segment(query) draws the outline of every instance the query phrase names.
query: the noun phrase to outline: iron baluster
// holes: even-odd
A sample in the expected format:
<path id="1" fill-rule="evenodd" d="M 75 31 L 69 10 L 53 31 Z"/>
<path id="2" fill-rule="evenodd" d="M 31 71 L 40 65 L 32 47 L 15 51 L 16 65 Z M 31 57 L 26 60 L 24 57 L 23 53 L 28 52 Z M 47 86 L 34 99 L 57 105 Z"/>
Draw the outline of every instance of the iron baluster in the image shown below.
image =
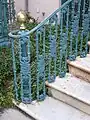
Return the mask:
<path id="1" fill-rule="evenodd" d="M 60 71 L 59 75 L 60 77 L 64 77 L 65 73 L 64 75 L 64 72 L 62 72 L 62 57 L 63 59 L 62 52 L 62 42 L 63 40 L 62 39 L 63 35 L 62 37 L 63 31 L 63 13 L 61 9 L 60 20 Z"/>
<path id="2" fill-rule="evenodd" d="M 18 89 L 17 83 L 16 70 L 16 66 L 15 55 L 14 46 L 14 42 L 13 38 L 11 38 L 12 50 L 12 54 L 13 66 L 14 78 L 14 86 L 15 90 L 14 88 L 15 93 L 15 97 L 17 101 L 18 99 L 18 91 L 17 87 Z"/>
<path id="3" fill-rule="evenodd" d="M 31 66 L 29 66 L 29 75 L 28 73 L 29 79 L 29 90 L 30 92 L 29 97 L 30 101 L 32 101 L 32 97 L 31 88 Z M 28 63 L 30 64 L 31 57 L 30 54 L 30 50 L 31 52 L 30 48 L 31 44 L 30 43 L 30 39 L 28 39 L 28 45 L 27 43 L 28 51 Z"/>
<path id="4" fill-rule="evenodd" d="M 87 29 L 83 28 L 87 31 L 85 31 L 86 33 L 86 37 L 85 48 L 85 52 L 87 55 L 88 51 L 88 44 L 89 32 L 89 15 L 87 13 L 87 17 L 85 23 L 86 21 L 86 26 L 85 24 L 86 28 Z M 84 19 L 85 19 L 85 18 L 84 17 Z"/>
<path id="5" fill-rule="evenodd" d="M 45 32 L 45 25 L 43 29 L 43 54 L 44 54 L 44 60 L 45 60 L 45 35 L 46 35 L 46 32 Z M 44 70 L 44 79 L 43 79 L 43 84 L 44 84 L 43 92 L 46 97 L 46 88 L 45 88 L 45 70 Z M 45 61 L 44 61 L 44 64 L 45 64 Z M 44 66 L 45 67 L 45 65 Z M 45 69 L 45 68 L 44 68 Z"/>
<path id="6" fill-rule="evenodd" d="M 49 48 L 49 68 L 48 79 L 49 82 L 52 82 L 51 77 L 51 69 L 50 71 L 51 63 L 51 53 L 50 52 L 51 52 Z M 50 24 L 50 28 L 49 37 L 50 42 L 51 40 L 51 23 L 48 24 Z M 49 20 L 49 22 L 50 22 L 50 21 Z"/>
<path id="7" fill-rule="evenodd" d="M 73 43 L 73 28 L 74 16 L 74 11 L 75 5 L 75 1 L 73 0 L 72 2 L 72 6 L 71 19 L 71 26 L 70 39 L 70 51 L 69 60 L 71 60 L 71 61 L 75 60 L 75 54 L 74 56 L 72 47 Z"/>
<path id="8" fill-rule="evenodd" d="M 43 49 L 42 52 L 44 53 L 39 53 L 39 34 L 40 36 L 40 42 L 42 41 L 42 42 L 43 43 L 44 42 L 45 43 L 44 39 L 43 42 L 42 40 L 41 38 L 41 34 L 43 34 L 43 28 L 42 28 L 36 31 L 36 50 L 37 64 L 37 100 L 44 100 L 46 95 L 45 90 L 45 60 L 44 55 L 45 57 L 45 50 L 44 52 L 45 48 L 44 43 L 43 45 Z"/>
<path id="9" fill-rule="evenodd" d="M 58 15 L 56 15 L 55 26 L 56 26 L 55 29 L 55 37 L 56 41 L 55 42 L 57 43 L 58 33 Z M 56 76 L 56 70 L 57 64 L 56 66 L 57 56 L 57 47 L 56 49 L 57 45 L 56 43 L 55 49 L 56 51 L 56 57 L 54 59 L 55 63 L 54 61 L 54 65 L 55 69 L 54 68 L 55 78 Z"/>
<path id="10" fill-rule="evenodd" d="M 78 12 L 76 13 L 77 15 L 76 14 L 77 18 L 77 31 L 75 36 L 76 38 L 76 48 L 75 53 L 77 58 L 78 52 L 78 43 L 79 31 L 79 24 L 80 14 L 80 10 L 81 0 L 79 0 L 78 3 Z"/>
<path id="11" fill-rule="evenodd" d="M 37 98 L 39 101 L 39 79 L 38 68 L 37 71 Z M 37 61 L 38 61 L 38 30 L 36 33 L 36 53 Z M 38 63 L 38 62 L 37 62 L 37 63 Z"/>
<path id="12" fill-rule="evenodd" d="M 67 6 L 67 13 L 66 18 L 67 16 L 66 21 L 66 40 L 67 38 L 66 42 L 66 46 L 67 48 L 68 46 L 68 37 L 69 37 L 68 33 L 69 29 L 68 30 L 69 24 L 69 6 Z M 65 60 L 65 72 L 67 72 L 67 57 L 68 59 L 67 55 L 68 51 L 66 47 L 66 53 Z"/>
<path id="13" fill-rule="evenodd" d="M 9 12 L 8 10 L 9 14 L 9 19 L 12 23 L 12 11 L 11 13 L 12 9 L 12 2 L 13 1 L 9 0 Z"/>
<path id="14" fill-rule="evenodd" d="M 90 1 L 88 1 L 87 6 L 87 13 L 85 15 L 86 18 L 84 18 L 84 23 L 87 23 L 84 25 L 84 29 L 85 33 L 84 31 L 86 37 L 86 41 L 85 45 L 86 43 L 85 50 L 86 55 L 88 52 L 88 42 L 90 30 L 89 32 L 90 27 L 89 29 L 90 25 L 90 18 L 89 13 L 90 15 L 89 11 L 90 13 Z M 86 26 L 86 27 L 85 28 L 85 26 Z"/>
<path id="15" fill-rule="evenodd" d="M 49 45 L 50 45 L 50 48 L 49 48 L 49 77 L 48 80 L 50 83 L 55 81 L 55 78 L 56 78 L 56 37 L 57 37 L 57 15 L 55 14 L 49 21 L 50 22 L 50 32 L 49 32 Z M 54 64 L 54 68 L 51 69 L 52 63 Z M 53 30 L 53 32 L 52 31 Z M 53 33 L 53 32 L 55 32 Z"/>
<path id="16" fill-rule="evenodd" d="M 15 13 L 16 13 L 14 8 L 15 8 L 14 4 L 14 0 L 12 0 L 12 19 L 14 23 L 15 17 Z"/>
<path id="17" fill-rule="evenodd" d="M 4 11 L 3 17 L 4 21 L 3 26 L 3 34 L 6 38 L 8 36 L 8 32 L 7 19 L 7 1 L 5 1 L 3 2 L 4 6 L 3 12 Z"/>
<path id="18" fill-rule="evenodd" d="M 0 2 L 0 39 L 2 36 L 2 2 Z"/>
<path id="19" fill-rule="evenodd" d="M 86 56 L 85 53 L 85 51 L 84 53 L 82 49 L 83 45 L 83 41 L 84 31 L 84 27 L 83 29 L 84 25 L 83 27 L 84 23 L 84 19 L 85 9 L 85 0 L 82 1 L 84 1 L 83 5 L 82 16 L 82 23 L 81 34 L 81 38 L 80 51 L 80 57 L 82 58 Z"/>

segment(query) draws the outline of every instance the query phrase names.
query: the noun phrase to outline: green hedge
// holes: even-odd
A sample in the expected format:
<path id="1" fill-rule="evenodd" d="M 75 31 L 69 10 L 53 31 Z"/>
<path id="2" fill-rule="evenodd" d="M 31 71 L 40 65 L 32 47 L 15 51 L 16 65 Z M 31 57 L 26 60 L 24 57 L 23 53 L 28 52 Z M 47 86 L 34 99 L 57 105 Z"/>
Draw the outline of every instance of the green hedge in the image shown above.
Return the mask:
<path id="1" fill-rule="evenodd" d="M 13 93 L 12 90 L 13 90 L 12 87 L 12 81 L 13 75 L 12 77 L 13 73 L 12 68 L 12 64 L 11 49 L 9 48 L 0 48 L 0 106 L 7 107 L 11 106 L 12 104 Z"/>

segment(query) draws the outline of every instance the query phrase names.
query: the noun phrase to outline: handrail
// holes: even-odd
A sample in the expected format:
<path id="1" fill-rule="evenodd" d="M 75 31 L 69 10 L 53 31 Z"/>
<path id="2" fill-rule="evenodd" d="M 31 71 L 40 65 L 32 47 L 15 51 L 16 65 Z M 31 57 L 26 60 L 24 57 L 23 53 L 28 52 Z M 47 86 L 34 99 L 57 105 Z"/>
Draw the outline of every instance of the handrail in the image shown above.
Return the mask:
<path id="1" fill-rule="evenodd" d="M 69 0 L 66 2 L 59 8 L 52 13 L 39 24 L 34 28 L 31 30 L 22 35 L 12 35 L 17 32 L 19 31 L 17 30 L 9 33 L 9 37 L 13 38 L 17 38 L 24 37 L 30 34 L 38 29 L 48 21 L 53 15 L 57 13 L 62 9 L 68 4 L 72 1 L 74 0 Z"/>

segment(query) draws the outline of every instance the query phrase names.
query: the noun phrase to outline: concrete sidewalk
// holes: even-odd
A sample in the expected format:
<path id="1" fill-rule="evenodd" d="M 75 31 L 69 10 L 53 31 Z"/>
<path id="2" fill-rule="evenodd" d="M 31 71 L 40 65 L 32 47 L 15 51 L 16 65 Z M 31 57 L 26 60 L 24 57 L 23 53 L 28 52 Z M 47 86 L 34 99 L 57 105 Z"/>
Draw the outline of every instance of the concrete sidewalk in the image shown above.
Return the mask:
<path id="1" fill-rule="evenodd" d="M 17 109 L 0 109 L 0 120 L 35 120 L 29 117 L 28 116 Z"/>

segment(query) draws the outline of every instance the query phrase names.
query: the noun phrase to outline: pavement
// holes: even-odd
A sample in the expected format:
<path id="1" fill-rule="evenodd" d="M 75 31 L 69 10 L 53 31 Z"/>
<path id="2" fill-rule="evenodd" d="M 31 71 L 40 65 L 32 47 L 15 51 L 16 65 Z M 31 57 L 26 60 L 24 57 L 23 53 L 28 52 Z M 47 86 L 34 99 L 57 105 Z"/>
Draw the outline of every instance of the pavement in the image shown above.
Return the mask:
<path id="1" fill-rule="evenodd" d="M 31 118 L 24 113 L 15 108 L 11 109 L 13 108 L 7 109 L 1 109 L 0 107 L 0 120 L 35 120 Z"/>

